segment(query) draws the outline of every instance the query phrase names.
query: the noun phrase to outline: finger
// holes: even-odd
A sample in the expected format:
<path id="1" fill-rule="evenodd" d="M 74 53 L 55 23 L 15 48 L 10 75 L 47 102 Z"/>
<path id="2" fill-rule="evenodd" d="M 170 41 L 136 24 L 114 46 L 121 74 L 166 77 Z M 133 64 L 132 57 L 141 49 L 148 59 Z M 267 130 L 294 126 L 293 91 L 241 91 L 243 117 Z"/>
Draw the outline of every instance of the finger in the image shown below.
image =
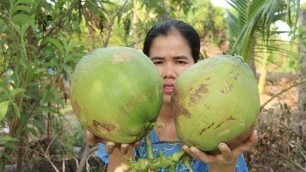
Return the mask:
<path id="1" fill-rule="evenodd" d="M 113 153 L 115 147 L 115 143 L 110 141 L 107 141 L 105 145 L 106 149 L 106 153 L 110 155 L 111 154 Z"/>
<path id="2" fill-rule="evenodd" d="M 86 139 L 89 144 L 92 145 L 96 144 L 95 136 L 89 131 L 87 131 L 86 134 Z"/>
<path id="3" fill-rule="evenodd" d="M 242 145 L 240 148 L 241 151 L 246 152 L 244 151 L 249 151 L 251 149 L 257 144 L 258 140 L 258 132 L 259 131 L 255 130 L 253 132 L 246 142 L 243 144 Z"/>
<path id="4" fill-rule="evenodd" d="M 251 141 L 253 144 L 254 147 L 258 142 L 259 138 L 258 137 L 258 131 L 256 130 L 255 129 L 250 137 Z"/>
<path id="5" fill-rule="evenodd" d="M 255 146 L 257 144 L 258 140 L 258 131 L 256 130 L 255 129 L 249 138 L 248 143 L 251 148 Z"/>
<path id="6" fill-rule="evenodd" d="M 201 161 L 207 163 L 211 163 L 212 161 L 210 157 L 210 156 L 196 148 L 196 147 L 191 146 L 190 149 L 190 150 L 196 159 L 200 160 Z"/>
<path id="7" fill-rule="evenodd" d="M 133 147 L 137 147 L 141 145 L 141 142 L 139 141 L 137 141 L 132 144 Z"/>
<path id="8" fill-rule="evenodd" d="M 127 154 L 129 149 L 129 144 L 121 144 L 121 146 L 120 150 L 123 155 Z"/>
<path id="9" fill-rule="evenodd" d="M 236 156 L 237 156 L 243 153 L 244 152 L 251 150 L 257 143 L 258 141 L 258 131 L 256 130 L 254 130 L 250 137 L 241 145 L 232 151 L 235 157 Z"/>
<path id="10" fill-rule="evenodd" d="M 182 147 L 186 153 L 187 153 L 193 157 L 194 158 L 196 158 L 193 153 L 193 151 L 192 153 L 190 149 L 187 145 L 183 145 L 183 147 Z"/>
<path id="11" fill-rule="evenodd" d="M 117 167 L 114 171 L 115 172 L 124 172 L 123 168 L 121 167 L 123 166 L 121 166 Z"/>
<path id="12" fill-rule="evenodd" d="M 228 162 L 229 162 L 233 161 L 233 157 L 231 149 L 224 143 L 220 143 L 218 146 L 219 150 L 220 150 L 224 160 Z"/>
<path id="13" fill-rule="evenodd" d="M 186 152 L 191 155 L 193 155 L 193 154 L 190 149 L 187 145 L 183 145 L 182 147 L 184 150 Z"/>
<path id="14" fill-rule="evenodd" d="M 127 165 L 123 163 L 121 166 L 121 167 L 124 172 L 130 170 L 128 165 Z"/>

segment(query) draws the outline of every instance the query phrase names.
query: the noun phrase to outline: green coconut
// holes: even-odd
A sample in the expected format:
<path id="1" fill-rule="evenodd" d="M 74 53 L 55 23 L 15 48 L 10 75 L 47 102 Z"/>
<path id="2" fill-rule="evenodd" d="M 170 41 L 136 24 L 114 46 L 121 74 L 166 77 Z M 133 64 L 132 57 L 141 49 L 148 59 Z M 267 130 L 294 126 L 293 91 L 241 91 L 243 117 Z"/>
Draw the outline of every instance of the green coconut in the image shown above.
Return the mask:
<path id="1" fill-rule="evenodd" d="M 235 148 L 246 140 L 253 131 L 260 108 L 259 94 L 256 80 L 250 68 L 241 57 L 225 55 L 209 58 L 201 61 L 191 67 L 177 78 L 172 99 L 172 105 L 174 110 L 176 127 L 178 136 L 184 144 L 196 147 L 203 151 L 214 153 L 218 152 L 218 146 L 220 142 L 225 142 L 231 149 Z"/>
<path id="2" fill-rule="evenodd" d="M 160 111 L 162 103 L 162 82 L 158 72 L 154 65 L 148 57 L 141 52 L 135 49 L 126 47 L 109 47 L 96 49 L 84 56 L 78 63 L 72 75 L 71 82 L 71 93 L 72 107 L 78 118 L 84 126 L 96 136 L 118 143 L 131 143 L 140 139 L 152 128 L 151 124 L 155 122 Z"/>

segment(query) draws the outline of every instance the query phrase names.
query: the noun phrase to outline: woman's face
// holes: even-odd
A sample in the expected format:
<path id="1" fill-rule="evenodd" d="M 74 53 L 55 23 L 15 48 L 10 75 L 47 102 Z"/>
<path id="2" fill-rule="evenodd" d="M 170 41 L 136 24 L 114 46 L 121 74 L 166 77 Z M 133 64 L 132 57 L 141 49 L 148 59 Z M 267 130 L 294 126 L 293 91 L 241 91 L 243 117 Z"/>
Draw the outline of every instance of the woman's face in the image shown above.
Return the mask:
<path id="1" fill-rule="evenodd" d="M 150 58 L 157 68 L 162 79 L 163 83 L 163 91 L 164 95 L 163 99 L 164 103 L 170 103 L 171 99 L 171 95 L 174 89 L 175 80 L 178 76 L 192 65 L 195 64 L 192 57 L 192 53 L 187 41 L 178 31 L 171 31 L 167 36 L 161 35 L 157 36 L 153 41 L 151 45 L 150 50 L 149 56 Z"/>

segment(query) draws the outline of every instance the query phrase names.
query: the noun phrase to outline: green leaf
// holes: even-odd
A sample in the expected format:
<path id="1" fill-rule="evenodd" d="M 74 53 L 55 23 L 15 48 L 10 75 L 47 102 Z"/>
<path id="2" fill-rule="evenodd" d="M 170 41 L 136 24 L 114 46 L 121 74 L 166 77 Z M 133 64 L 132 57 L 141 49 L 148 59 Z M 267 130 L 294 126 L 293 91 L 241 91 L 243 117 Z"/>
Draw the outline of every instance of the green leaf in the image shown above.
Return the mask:
<path id="1" fill-rule="evenodd" d="M 38 110 L 42 111 L 43 112 L 54 114 L 58 113 L 58 110 L 56 108 L 52 107 L 45 106 L 41 106 L 37 108 L 39 109 Z"/>
<path id="2" fill-rule="evenodd" d="M 10 136 L 5 136 L 1 138 L 0 137 L 0 142 L 15 142 L 19 140 Z"/>
<path id="3" fill-rule="evenodd" d="M 49 37 L 45 39 L 47 40 L 45 41 L 47 41 L 54 45 L 61 53 L 62 54 L 64 54 L 64 51 L 62 43 L 58 40 L 50 37 Z"/>
<path id="4" fill-rule="evenodd" d="M 68 73 L 72 73 L 74 69 L 70 66 L 65 64 L 61 67 L 63 67 L 64 71 Z"/>
<path id="5" fill-rule="evenodd" d="M 18 6 L 14 6 L 16 7 L 12 9 L 12 13 L 18 12 L 16 13 L 18 13 L 22 11 L 22 12 L 31 13 L 31 8 L 27 6 L 23 5 L 16 5 Z"/>
<path id="6" fill-rule="evenodd" d="M 13 108 L 18 118 L 20 118 L 20 112 L 18 107 L 16 103 L 13 102 L 13 104 L 12 102 Z"/>
<path id="7" fill-rule="evenodd" d="M 7 112 L 9 104 L 9 101 L 4 101 L 0 103 L 0 120 L 1 122 Z"/>
<path id="8" fill-rule="evenodd" d="M 8 25 L 2 25 L 1 23 L 0 29 L 0 33 L 2 33 L 6 31 L 8 27 L 6 26 Z"/>
<path id="9" fill-rule="evenodd" d="M 11 94 L 14 98 L 15 97 L 19 94 L 25 91 L 25 89 L 19 88 L 15 89 L 11 92 Z"/>
<path id="10" fill-rule="evenodd" d="M 9 148 L 13 150 L 17 150 L 17 148 L 16 144 L 13 144 L 9 142 L 7 142 L 3 144 L 4 146 Z"/>
<path id="11" fill-rule="evenodd" d="M 2 33 L 6 31 L 8 27 L 7 25 L 1 17 L 0 20 L 0 33 Z M 3 39 L 3 38 L 2 37 L 2 39 Z"/>
<path id="12" fill-rule="evenodd" d="M 2 158 L 0 158 L 0 169 L 4 169 L 4 159 Z M 3 151 L 1 151 L 0 153 L 1 155 Z"/>
<path id="13" fill-rule="evenodd" d="M 7 152 L 3 151 L 1 153 L 3 157 L 5 157 L 7 159 L 11 160 L 11 158 L 9 154 Z"/>
<path id="14" fill-rule="evenodd" d="M 18 4 L 34 4 L 34 1 L 32 0 L 19 0 L 15 3 Z"/>
<path id="15" fill-rule="evenodd" d="M 26 33 L 27 30 L 32 26 L 34 26 L 30 24 L 32 23 L 25 23 L 21 25 L 21 33 Z"/>
<path id="16" fill-rule="evenodd" d="M 39 130 L 43 131 L 45 129 L 44 125 L 42 125 L 41 121 L 34 119 L 33 122 L 34 126 L 38 128 Z"/>
<path id="17" fill-rule="evenodd" d="M 18 23 L 25 24 L 25 23 L 30 24 L 34 23 L 34 22 L 31 17 L 31 16 L 24 14 L 18 14 L 16 15 L 12 18 L 12 19 L 14 23 Z"/>
<path id="18" fill-rule="evenodd" d="M 39 137 L 37 131 L 33 128 L 26 128 L 25 131 L 31 133 L 33 136 L 38 137 Z"/>

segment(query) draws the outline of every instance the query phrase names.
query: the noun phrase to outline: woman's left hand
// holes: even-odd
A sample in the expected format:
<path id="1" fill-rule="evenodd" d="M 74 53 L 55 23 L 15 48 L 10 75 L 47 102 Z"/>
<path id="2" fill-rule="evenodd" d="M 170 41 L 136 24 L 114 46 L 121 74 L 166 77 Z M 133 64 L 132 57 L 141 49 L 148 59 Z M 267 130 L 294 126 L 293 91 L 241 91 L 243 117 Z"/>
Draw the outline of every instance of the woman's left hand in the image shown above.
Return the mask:
<path id="1" fill-rule="evenodd" d="M 251 150 L 257 143 L 258 141 L 258 134 L 257 130 L 254 130 L 250 137 L 243 144 L 236 148 L 232 150 L 224 143 L 220 143 L 218 147 L 221 153 L 216 155 L 207 154 L 194 147 L 193 146 L 189 147 L 185 145 L 183 147 L 184 150 L 193 157 L 205 163 L 209 163 L 211 166 L 211 168 L 216 167 L 223 167 L 226 169 L 235 169 L 237 159 L 243 152 Z"/>

